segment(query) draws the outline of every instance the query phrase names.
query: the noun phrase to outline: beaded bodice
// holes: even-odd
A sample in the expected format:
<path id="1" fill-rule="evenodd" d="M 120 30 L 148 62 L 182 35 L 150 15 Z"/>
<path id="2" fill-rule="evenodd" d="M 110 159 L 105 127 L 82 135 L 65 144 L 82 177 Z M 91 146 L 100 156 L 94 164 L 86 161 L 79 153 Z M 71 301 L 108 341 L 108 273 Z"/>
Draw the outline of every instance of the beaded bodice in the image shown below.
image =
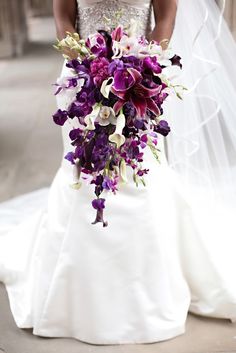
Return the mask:
<path id="1" fill-rule="evenodd" d="M 99 29 L 107 29 L 111 23 L 115 25 L 118 23 L 125 26 L 129 24 L 131 17 L 139 22 L 138 23 L 137 34 L 144 35 L 148 35 L 152 28 L 152 0 L 77 0 L 78 4 L 77 29 L 81 37 L 85 38 L 92 33 Z"/>

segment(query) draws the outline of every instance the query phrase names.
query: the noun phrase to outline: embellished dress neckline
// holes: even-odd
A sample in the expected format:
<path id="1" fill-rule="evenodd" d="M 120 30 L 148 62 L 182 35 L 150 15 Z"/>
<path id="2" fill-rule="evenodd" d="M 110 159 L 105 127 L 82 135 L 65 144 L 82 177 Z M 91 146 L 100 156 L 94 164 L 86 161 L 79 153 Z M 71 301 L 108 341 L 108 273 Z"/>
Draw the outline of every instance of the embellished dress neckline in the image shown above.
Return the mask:
<path id="1" fill-rule="evenodd" d="M 153 25 L 152 8 L 152 0 L 145 0 L 143 1 L 139 0 L 135 1 L 119 0 L 77 0 L 78 7 L 77 14 L 77 23 L 76 27 L 78 32 L 82 38 L 86 38 L 90 34 L 95 32 L 100 29 L 106 29 L 109 24 L 117 23 L 117 13 L 119 17 L 118 23 L 126 27 L 129 24 L 131 19 L 137 20 L 138 24 L 138 34 L 147 36 L 151 31 Z"/>

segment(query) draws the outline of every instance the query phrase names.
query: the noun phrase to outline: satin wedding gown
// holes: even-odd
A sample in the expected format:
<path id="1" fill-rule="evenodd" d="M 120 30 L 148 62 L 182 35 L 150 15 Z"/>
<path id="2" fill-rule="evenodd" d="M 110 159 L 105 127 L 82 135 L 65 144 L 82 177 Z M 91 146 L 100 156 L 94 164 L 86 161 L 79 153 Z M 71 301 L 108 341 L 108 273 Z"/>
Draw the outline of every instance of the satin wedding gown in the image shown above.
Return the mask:
<path id="1" fill-rule="evenodd" d="M 13 316 L 19 328 L 32 328 L 35 335 L 50 337 L 73 337 L 85 342 L 98 344 L 144 343 L 162 341 L 184 333 L 186 317 L 189 310 L 200 315 L 236 320 L 236 296 L 234 251 L 232 244 L 230 224 L 222 223 L 223 229 L 214 228 L 215 219 L 222 213 L 207 214 L 206 205 L 191 204 L 191 195 L 186 194 L 180 178 L 168 165 L 163 140 L 160 139 L 161 153 L 161 164 L 157 163 L 149 150 L 145 152 L 146 161 L 144 165 L 151 170 L 147 178 L 147 186 L 136 187 L 132 182 L 131 174 L 128 175 L 130 182 L 122 187 L 117 195 L 107 195 L 107 205 L 105 216 L 110 225 L 104 229 L 101 224 L 91 225 L 95 214 L 91 207 L 92 189 L 84 186 L 78 192 L 70 187 L 73 178 L 71 165 L 64 158 L 49 190 L 40 190 L 4 203 L 0 207 L 0 279 L 6 286 Z M 121 6 L 124 11 L 121 21 L 126 24 L 131 17 L 138 19 L 140 24 L 139 30 L 143 35 L 149 28 L 152 14 L 150 0 L 79 0 L 78 29 L 83 38 L 101 26 L 104 13 L 110 19 Z M 65 124 L 63 131 L 65 154 L 70 148 L 68 134 L 69 126 Z M 69 102 L 69 97 L 61 95 L 58 99 L 58 105 L 63 109 Z M 62 76 L 68 73 L 64 66 Z"/>

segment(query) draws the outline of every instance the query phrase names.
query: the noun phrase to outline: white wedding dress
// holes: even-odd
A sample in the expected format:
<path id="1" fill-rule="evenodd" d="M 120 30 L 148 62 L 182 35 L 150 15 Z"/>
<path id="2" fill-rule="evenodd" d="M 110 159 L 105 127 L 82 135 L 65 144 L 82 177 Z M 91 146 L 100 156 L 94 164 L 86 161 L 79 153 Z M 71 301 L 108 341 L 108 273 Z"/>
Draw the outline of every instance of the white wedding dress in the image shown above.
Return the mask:
<path id="1" fill-rule="evenodd" d="M 206 316 L 236 320 L 236 301 L 235 218 L 233 208 L 224 209 L 209 199 L 203 203 L 195 187 L 190 194 L 179 174 L 167 164 L 163 140 L 159 140 L 162 149 L 161 164 L 157 163 L 149 150 L 145 152 L 146 159 L 144 165 L 151 170 L 147 178 L 147 186 L 135 186 L 129 173 L 130 182 L 122 187 L 116 196 L 108 194 L 105 217 L 110 224 L 104 229 L 101 224 L 90 225 L 96 215 L 91 206 L 94 191 L 84 185 L 78 192 L 70 187 L 73 178 L 71 165 L 64 158 L 49 190 L 39 190 L 1 204 L 0 209 L 0 280 L 5 284 L 9 297 L 11 310 L 17 326 L 21 328 L 32 328 L 35 335 L 51 337 L 73 337 L 85 342 L 96 344 L 145 343 L 165 340 L 184 333 L 186 317 L 189 311 Z M 125 24 L 132 16 L 140 22 L 139 32 L 144 34 L 153 19 L 149 0 L 79 0 L 78 29 L 83 37 L 102 25 L 102 14 L 111 18 L 119 7 L 124 9 L 122 20 Z M 65 153 L 70 150 L 68 134 L 69 126 L 65 124 L 63 131 Z M 68 104 L 69 97 L 60 95 L 57 104 L 62 108 Z M 66 75 L 68 70 L 64 66 L 62 75 Z"/>

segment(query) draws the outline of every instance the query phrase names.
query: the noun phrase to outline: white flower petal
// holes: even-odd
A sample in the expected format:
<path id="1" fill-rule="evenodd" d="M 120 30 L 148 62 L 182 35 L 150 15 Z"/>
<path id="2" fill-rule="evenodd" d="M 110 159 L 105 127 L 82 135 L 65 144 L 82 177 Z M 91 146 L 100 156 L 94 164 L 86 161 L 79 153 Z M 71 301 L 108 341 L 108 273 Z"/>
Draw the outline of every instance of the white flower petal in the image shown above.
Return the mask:
<path id="1" fill-rule="evenodd" d="M 120 163 L 120 173 L 119 173 L 121 181 L 125 183 L 127 183 L 128 182 L 126 170 L 126 164 L 124 159 L 122 159 Z"/>
<path id="2" fill-rule="evenodd" d="M 99 105 L 95 105 L 93 108 L 93 110 L 90 114 L 86 116 L 84 120 L 87 126 L 85 127 L 89 130 L 94 130 L 95 128 L 94 122 L 98 115 L 100 110 L 100 106 Z"/>
<path id="3" fill-rule="evenodd" d="M 113 84 L 114 80 L 114 79 L 115 78 L 111 77 L 106 80 L 104 80 L 101 86 L 100 91 L 105 98 L 108 98 L 109 96 L 110 90 Z"/>
<path id="4" fill-rule="evenodd" d="M 123 134 L 122 136 L 122 131 L 125 126 L 125 121 L 126 123 L 125 116 L 122 112 L 117 118 L 116 128 L 115 132 L 111 135 L 109 136 L 109 140 L 112 142 L 116 143 L 118 148 L 123 144 L 124 144 L 125 140 L 125 136 Z"/>

